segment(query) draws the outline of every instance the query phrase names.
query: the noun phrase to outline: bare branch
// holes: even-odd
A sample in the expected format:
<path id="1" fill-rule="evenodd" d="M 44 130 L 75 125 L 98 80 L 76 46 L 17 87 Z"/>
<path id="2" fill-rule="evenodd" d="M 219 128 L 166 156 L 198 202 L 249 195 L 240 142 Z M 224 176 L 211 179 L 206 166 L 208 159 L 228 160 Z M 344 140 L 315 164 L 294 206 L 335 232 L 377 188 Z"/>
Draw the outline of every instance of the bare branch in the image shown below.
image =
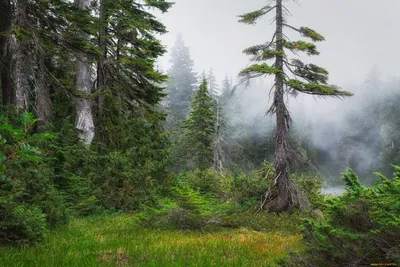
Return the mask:
<path id="1" fill-rule="evenodd" d="M 292 26 L 285 23 L 283 24 L 286 28 L 287 27 L 300 33 L 301 32 L 300 29 L 298 29 Z"/>
<path id="2" fill-rule="evenodd" d="M 232 89 L 230 93 L 230 95 L 233 95 L 239 86 L 240 86 L 246 82 L 246 88 L 249 84 L 249 81 L 254 78 L 257 78 L 262 76 L 266 74 L 262 73 L 258 73 L 256 74 L 250 75 L 250 74 L 240 80 L 236 85 L 232 87 Z"/>
<path id="3" fill-rule="evenodd" d="M 292 16 L 292 14 L 288 8 L 284 5 L 282 5 L 284 11 L 288 13 L 288 15 Z"/>

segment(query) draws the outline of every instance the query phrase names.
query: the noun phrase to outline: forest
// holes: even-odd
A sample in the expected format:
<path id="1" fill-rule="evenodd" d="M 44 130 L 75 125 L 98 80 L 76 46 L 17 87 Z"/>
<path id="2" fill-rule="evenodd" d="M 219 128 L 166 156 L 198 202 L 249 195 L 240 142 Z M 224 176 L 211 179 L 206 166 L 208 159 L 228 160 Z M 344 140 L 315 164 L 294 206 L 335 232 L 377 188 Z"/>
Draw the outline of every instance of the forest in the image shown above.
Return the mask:
<path id="1" fill-rule="evenodd" d="M 383 77 L 380 65 L 369 69 L 362 81 L 354 80 L 349 88 L 331 84 L 329 70 L 319 65 L 320 49 L 337 51 L 321 33 L 294 20 L 302 8 L 292 14 L 290 10 L 303 1 L 281 0 L 258 1 L 261 5 L 252 10 L 253 4 L 240 3 L 241 12 L 232 17 L 237 25 L 248 31 L 257 26 L 264 32 L 258 42 L 234 52 L 248 60 L 237 73 L 215 71 L 213 64 L 218 60 L 229 70 L 236 61 L 205 56 L 214 48 L 207 33 L 193 30 L 204 46 L 201 60 L 207 61 L 208 68 L 200 69 L 184 34 L 173 35 L 173 46 L 163 43 L 170 29 L 161 19 L 186 1 L 143 0 L 0 0 L 0 186 L 0 266 L 341 266 L 400 266 L 400 105 L 400 76 Z M 236 41 L 226 37 L 222 45 L 228 47 Z M 330 14 L 318 14 L 336 23 Z M 352 57 L 340 65 L 352 65 Z M 169 64 L 161 64 L 166 57 Z"/>

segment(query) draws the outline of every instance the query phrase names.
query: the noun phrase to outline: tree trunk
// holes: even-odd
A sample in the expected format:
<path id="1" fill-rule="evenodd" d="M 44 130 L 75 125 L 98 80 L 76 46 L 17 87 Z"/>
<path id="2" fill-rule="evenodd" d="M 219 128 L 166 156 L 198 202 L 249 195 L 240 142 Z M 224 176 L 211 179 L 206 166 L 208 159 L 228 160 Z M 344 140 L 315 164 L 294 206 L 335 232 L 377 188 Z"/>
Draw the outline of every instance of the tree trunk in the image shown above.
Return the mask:
<path id="1" fill-rule="evenodd" d="M 47 125 L 50 119 L 52 112 L 52 106 L 49 89 L 46 84 L 45 77 L 46 75 L 43 55 L 38 55 L 38 68 L 35 81 L 35 107 L 37 114 L 41 121 L 43 126 Z"/>
<path id="2" fill-rule="evenodd" d="M 217 100 L 216 121 L 216 127 L 215 134 L 216 136 L 214 146 L 214 153 L 213 168 L 220 173 L 222 173 L 223 169 L 222 156 L 222 151 L 223 151 L 222 147 L 223 137 L 221 133 L 220 123 L 221 118 L 220 113 L 221 109 L 219 96 Z"/>
<path id="3" fill-rule="evenodd" d="M 98 63 L 97 70 L 97 92 L 103 92 L 106 84 L 106 69 L 105 64 L 107 57 L 107 17 L 106 0 L 101 0 L 100 5 L 100 21 L 101 25 L 99 37 L 99 46 L 101 53 L 100 59 Z M 103 100 L 100 94 L 96 100 L 99 114 L 101 113 L 102 105 Z"/>
<path id="4" fill-rule="evenodd" d="M 273 182 L 265 194 L 265 198 L 262 204 L 262 208 L 267 210 L 270 212 L 281 212 L 287 210 L 291 207 L 301 206 L 305 201 L 304 197 L 303 197 L 291 181 L 289 171 L 289 163 L 292 156 L 293 156 L 289 146 L 289 133 L 291 118 L 284 101 L 284 78 L 283 74 L 284 68 L 283 56 L 276 56 L 275 67 L 282 72 L 275 75 L 275 84 L 274 101 L 271 109 L 275 112 L 277 125 L 275 160 L 274 164 L 276 176 Z M 284 22 L 283 15 L 283 9 L 282 0 L 276 0 L 277 5 L 276 10 L 276 50 L 284 52 L 283 26 Z"/>
<path id="5" fill-rule="evenodd" d="M 76 83 L 78 91 L 82 93 L 84 96 L 80 97 L 76 97 L 76 108 L 77 116 L 75 126 L 78 131 L 78 135 L 85 145 L 90 145 L 94 137 L 94 125 L 92 113 L 92 103 L 85 95 L 90 94 L 92 85 L 91 80 L 91 68 L 86 55 L 82 54 L 76 59 Z M 75 0 L 74 4 L 83 9 L 88 9 L 90 1 L 88 0 Z M 88 35 L 82 32 L 81 34 L 84 39 L 89 39 Z"/>
<path id="6" fill-rule="evenodd" d="M 3 106 L 9 105 L 14 103 L 14 95 L 12 77 L 11 60 L 12 56 L 10 47 L 9 42 L 11 38 L 9 38 L 7 33 L 10 29 L 12 22 L 12 12 L 11 8 L 12 6 L 9 0 L 5 0 L 0 2 L 0 73 L 2 90 L 3 102 Z"/>
<path id="7" fill-rule="evenodd" d="M 15 51 L 16 56 L 15 69 L 15 76 L 16 82 L 15 86 L 16 94 L 16 105 L 18 110 L 27 111 L 28 109 L 28 103 L 29 81 L 29 63 L 28 46 L 26 42 L 28 38 L 25 36 L 17 36 L 16 40 Z M 28 0 L 19 0 L 16 2 L 16 6 L 15 25 L 23 31 L 27 29 L 29 24 L 27 14 Z"/>

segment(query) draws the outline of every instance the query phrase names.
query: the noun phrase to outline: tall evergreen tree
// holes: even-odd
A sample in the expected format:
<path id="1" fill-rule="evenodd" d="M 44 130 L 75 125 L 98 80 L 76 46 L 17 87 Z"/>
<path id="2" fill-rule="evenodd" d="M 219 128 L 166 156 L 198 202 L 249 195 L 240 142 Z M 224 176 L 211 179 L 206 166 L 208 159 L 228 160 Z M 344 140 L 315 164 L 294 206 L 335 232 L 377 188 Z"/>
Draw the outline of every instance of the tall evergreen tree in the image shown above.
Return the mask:
<path id="1" fill-rule="evenodd" d="M 228 123 L 228 112 L 230 111 L 228 106 L 231 95 L 232 86 L 230 81 L 227 76 L 225 78 L 222 84 L 221 90 L 219 90 L 217 84 L 212 81 L 216 79 L 211 77 L 213 77 L 212 68 L 209 73 L 209 84 L 214 87 L 218 89 L 213 97 L 215 100 L 216 131 L 213 145 L 214 153 L 214 161 L 213 168 L 221 173 L 223 171 L 225 158 L 225 153 L 224 149 L 227 145 L 226 138 L 229 134 Z"/>
<path id="2" fill-rule="evenodd" d="M 387 104 L 391 101 L 384 101 L 383 97 L 384 87 L 382 82 L 380 82 L 378 69 L 374 69 L 368 75 L 359 92 L 362 99 L 352 99 L 356 104 L 357 109 L 352 111 L 344 120 L 342 129 L 343 135 L 338 145 L 338 162 L 340 165 L 340 171 L 344 171 L 349 167 L 353 169 L 359 175 L 364 178 L 363 183 L 367 180 L 371 184 L 376 177 L 372 172 L 380 169 L 382 162 L 382 127 L 386 119 L 381 116 L 384 107 L 383 103 Z M 390 171 L 392 169 L 389 164 Z"/>
<path id="3" fill-rule="evenodd" d="M 141 191 L 135 188 L 135 192 L 148 193 L 154 180 L 161 186 L 160 179 L 166 176 L 164 171 L 168 162 L 166 135 L 162 127 L 165 116 L 154 108 L 165 95 L 164 88 L 159 85 L 166 82 L 168 76 L 154 69 L 158 57 L 165 53 L 165 48 L 155 36 L 166 32 L 165 26 L 158 21 L 150 9 L 155 8 L 165 13 L 172 4 L 163 0 L 149 1 L 120 0 L 109 1 L 95 2 L 89 6 L 87 1 L 50 0 L 46 1 L 20 1 L 19 13 L 16 8 L 12 8 L 12 18 L 13 26 L 6 37 L 11 41 L 16 40 L 13 57 L 16 64 L 13 70 L 19 75 L 15 82 L 26 86 L 14 86 L 21 89 L 18 94 L 20 110 L 26 110 L 28 105 L 34 109 L 43 122 L 49 122 L 48 127 L 69 141 L 59 142 L 55 151 L 59 166 L 68 165 L 69 169 L 53 166 L 60 183 L 69 185 L 72 174 L 92 180 L 99 189 L 97 197 L 105 206 L 108 200 L 107 196 L 117 196 L 121 191 L 133 198 L 125 197 L 113 206 L 124 207 L 135 205 L 131 198 L 141 201 L 145 199 L 132 193 L 132 184 L 143 186 Z M 64 154 L 72 148 L 78 149 L 77 140 L 69 135 L 74 129 L 74 121 L 80 124 L 82 116 L 86 116 L 92 112 L 92 121 L 96 126 L 96 137 L 91 149 L 77 155 L 72 160 Z M 123 164 L 127 169 L 115 168 L 127 175 L 106 173 L 112 168 L 99 172 L 95 162 L 86 163 L 84 169 L 78 170 L 89 154 L 99 162 L 103 160 L 110 163 L 110 157 L 116 165 L 128 159 L 131 165 Z M 22 60 L 17 58 L 22 55 L 32 59 L 20 64 Z M 82 109 L 76 110 L 75 99 L 83 104 Z M 95 17 L 101 8 L 102 14 L 99 19 Z M 94 133 L 89 126 L 91 139 Z M 103 101 L 92 101 L 98 97 Z M 28 23 L 21 18 L 28 18 Z M 84 71 L 77 71 L 77 66 Z M 113 194 L 105 192 L 109 189 Z M 16 5 L 17 1 L 10 1 Z"/>
<path id="4" fill-rule="evenodd" d="M 168 72 L 170 79 L 167 89 L 168 96 L 165 100 L 167 103 L 169 117 L 167 127 L 172 128 L 176 127 L 179 122 L 185 120 L 189 114 L 191 101 L 194 94 L 195 94 L 197 81 L 196 74 L 193 69 L 193 61 L 190 56 L 188 47 L 184 43 L 182 35 L 178 35 L 174 46 L 171 51 L 171 58 L 170 60 L 171 66 Z"/>
<path id="5" fill-rule="evenodd" d="M 92 112 L 92 104 L 90 99 L 88 99 L 87 95 L 91 94 L 92 88 L 92 82 L 91 67 L 88 61 L 87 55 L 83 54 L 76 58 L 76 83 L 78 91 L 84 95 L 81 97 L 76 97 L 76 111 L 77 115 L 76 122 L 75 126 L 78 131 L 78 135 L 84 144 L 90 145 L 94 137 L 95 133 L 93 117 Z M 89 0 L 74 0 L 74 3 L 80 8 L 85 10 L 89 10 Z M 82 32 L 81 34 L 83 39 L 88 39 L 90 38 L 87 33 Z"/>
<path id="6" fill-rule="evenodd" d="M 14 31 L 16 37 L 15 52 L 15 79 L 16 101 L 17 109 L 23 111 L 28 111 L 29 102 L 28 104 L 29 97 L 29 87 L 30 65 L 27 63 L 30 62 L 29 57 L 29 45 L 30 39 L 26 38 L 26 34 L 30 32 L 30 28 L 33 22 L 29 18 L 29 0 L 17 0 L 15 5 L 15 9 L 14 26 L 17 28 Z"/>
<path id="7" fill-rule="evenodd" d="M 11 29 L 12 19 L 12 4 L 10 0 L 5 0 L 0 2 L 0 74 L 2 91 L 3 101 L 3 105 L 13 104 L 15 97 L 13 88 L 12 75 L 12 66 L 11 39 L 7 37 Z"/>
<path id="8" fill-rule="evenodd" d="M 184 126 L 187 130 L 186 137 L 192 145 L 191 149 L 194 160 L 199 169 L 205 169 L 211 167 L 213 163 L 213 152 L 212 145 L 215 132 L 215 116 L 214 116 L 212 99 L 209 94 L 206 79 L 203 80 L 193 100 L 191 108 L 192 109 L 188 118 L 184 123 Z"/>
<path id="9" fill-rule="evenodd" d="M 218 85 L 217 80 L 214 74 L 214 72 L 212 68 L 211 67 L 207 74 L 207 76 L 206 76 L 209 89 L 210 95 L 212 97 L 215 99 L 217 99 L 220 94 L 220 90 Z"/>
<path id="10" fill-rule="evenodd" d="M 308 27 L 297 28 L 287 24 L 285 16 L 288 9 L 282 4 L 283 0 L 273 0 L 271 6 L 265 6 L 255 11 L 240 16 L 239 22 L 247 24 L 254 24 L 262 17 L 275 10 L 275 31 L 270 42 L 250 47 L 244 50 L 245 54 L 253 56 L 252 60 L 256 62 L 274 60 L 272 66 L 265 63 L 255 64 L 241 71 L 240 75 L 243 77 L 243 81 L 247 81 L 253 78 L 270 75 L 275 79 L 272 105 L 267 113 L 276 115 L 276 121 L 277 125 L 275 158 L 273 166 L 276 171 L 276 177 L 265 194 L 260 208 L 273 212 L 281 212 L 293 207 L 300 207 L 307 202 L 290 179 L 290 165 L 296 156 L 289 145 L 289 134 L 291 118 L 283 97 L 287 92 L 308 94 L 316 96 L 350 96 L 351 94 L 327 83 L 328 79 L 328 71 L 313 64 L 306 64 L 298 59 L 289 60 L 287 51 L 293 52 L 296 56 L 297 52 L 303 52 L 310 56 L 319 54 L 315 44 L 303 41 L 290 41 L 284 33 L 284 29 L 293 30 L 314 42 L 324 41 L 324 37 Z"/>
<path id="11" fill-rule="evenodd" d="M 400 98 L 400 94 L 397 89 L 395 92 L 391 93 L 389 97 L 385 100 L 383 105 L 381 106 L 380 119 L 382 123 L 381 131 L 383 151 L 382 156 L 383 163 L 382 170 L 383 173 L 389 175 L 392 171 L 391 164 L 399 165 L 400 161 L 400 108 L 399 104 Z M 400 81 L 398 81 L 397 87 L 400 85 Z"/>

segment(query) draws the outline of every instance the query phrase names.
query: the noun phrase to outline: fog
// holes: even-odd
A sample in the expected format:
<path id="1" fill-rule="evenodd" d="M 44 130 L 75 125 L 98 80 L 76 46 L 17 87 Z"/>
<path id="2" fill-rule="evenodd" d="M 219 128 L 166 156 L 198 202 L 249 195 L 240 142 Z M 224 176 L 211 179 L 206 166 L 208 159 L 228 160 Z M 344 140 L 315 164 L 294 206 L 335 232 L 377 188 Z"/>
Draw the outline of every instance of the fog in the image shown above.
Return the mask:
<path id="1" fill-rule="evenodd" d="M 399 38 L 397 27 L 400 23 L 400 17 L 397 12 L 400 8 L 400 0 L 384 0 L 380 1 L 366 0 L 298 0 L 285 3 L 293 15 L 287 19 L 290 24 L 298 27 L 307 26 L 314 29 L 324 35 L 326 41 L 319 44 L 320 56 L 312 58 L 315 63 L 325 67 L 330 71 L 330 79 L 333 83 L 341 85 L 350 85 L 355 81 L 363 80 L 365 76 L 375 65 L 379 67 L 385 78 L 397 75 L 397 57 L 393 56 L 397 51 Z M 223 79 L 226 74 L 235 77 L 249 62 L 249 58 L 241 53 L 243 49 L 255 44 L 263 43 L 270 40 L 273 29 L 270 25 L 270 17 L 264 17 L 256 26 L 246 25 L 238 23 L 237 15 L 252 11 L 269 2 L 265 0 L 254 0 L 250 1 L 236 0 L 174 0 L 175 4 L 168 13 L 158 15 L 160 19 L 166 26 L 169 32 L 159 38 L 168 47 L 172 47 L 178 32 L 182 34 L 186 43 L 190 48 L 191 54 L 198 72 L 213 67 L 219 80 Z M 159 62 L 164 68 L 168 68 L 168 54 Z"/>
<path id="2" fill-rule="evenodd" d="M 289 106 L 292 117 L 297 125 L 308 124 L 312 125 L 312 138 L 315 146 L 327 152 L 333 160 L 337 160 L 338 143 L 343 136 L 344 131 L 350 127 L 348 120 L 349 116 L 356 118 L 362 107 L 375 104 L 386 96 L 399 89 L 397 64 L 398 58 L 396 54 L 400 37 L 397 33 L 396 25 L 400 25 L 400 17 L 397 12 L 400 8 L 400 0 L 384 0 L 380 1 L 364 0 L 307 0 L 291 1 L 287 0 L 285 5 L 290 9 L 292 16 L 288 18 L 288 24 L 298 27 L 305 26 L 312 28 L 324 35 L 326 41 L 318 44 L 319 56 L 310 58 L 302 56 L 302 60 L 309 61 L 324 67 L 330 71 L 330 83 L 354 93 L 353 97 L 344 99 L 330 98 L 324 99 L 303 95 L 294 98 L 289 96 L 286 100 Z M 246 1 L 240 0 L 177 0 L 173 8 L 167 14 L 156 14 L 166 26 L 169 32 L 159 38 L 168 49 L 172 47 L 178 34 L 182 35 L 194 61 L 195 69 L 198 73 L 213 68 L 217 80 L 221 81 L 227 75 L 237 82 L 237 74 L 250 63 L 248 56 L 242 54 L 242 50 L 252 45 L 264 43 L 270 40 L 274 29 L 269 16 L 260 20 L 256 26 L 239 24 L 237 15 L 252 11 L 265 5 L 269 1 L 261 0 Z M 234 122 L 245 121 L 255 131 L 267 132 L 273 125 L 273 118 L 264 116 L 270 104 L 269 93 L 273 80 L 270 78 L 255 81 L 248 87 L 242 87 L 237 90 L 234 100 L 239 107 L 243 115 L 230 118 Z M 369 147 L 358 147 L 359 160 L 363 162 L 365 171 L 370 171 L 372 162 L 376 161 L 376 156 Z M 169 53 L 158 61 L 162 69 L 167 70 L 169 66 Z M 291 39 L 301 39 L 293 32 L 287 32 Z M 336 170 L 333 175 L 339 176 L 341 170 Z M 383 126 L 380 131 L 385 131 Z"/>

